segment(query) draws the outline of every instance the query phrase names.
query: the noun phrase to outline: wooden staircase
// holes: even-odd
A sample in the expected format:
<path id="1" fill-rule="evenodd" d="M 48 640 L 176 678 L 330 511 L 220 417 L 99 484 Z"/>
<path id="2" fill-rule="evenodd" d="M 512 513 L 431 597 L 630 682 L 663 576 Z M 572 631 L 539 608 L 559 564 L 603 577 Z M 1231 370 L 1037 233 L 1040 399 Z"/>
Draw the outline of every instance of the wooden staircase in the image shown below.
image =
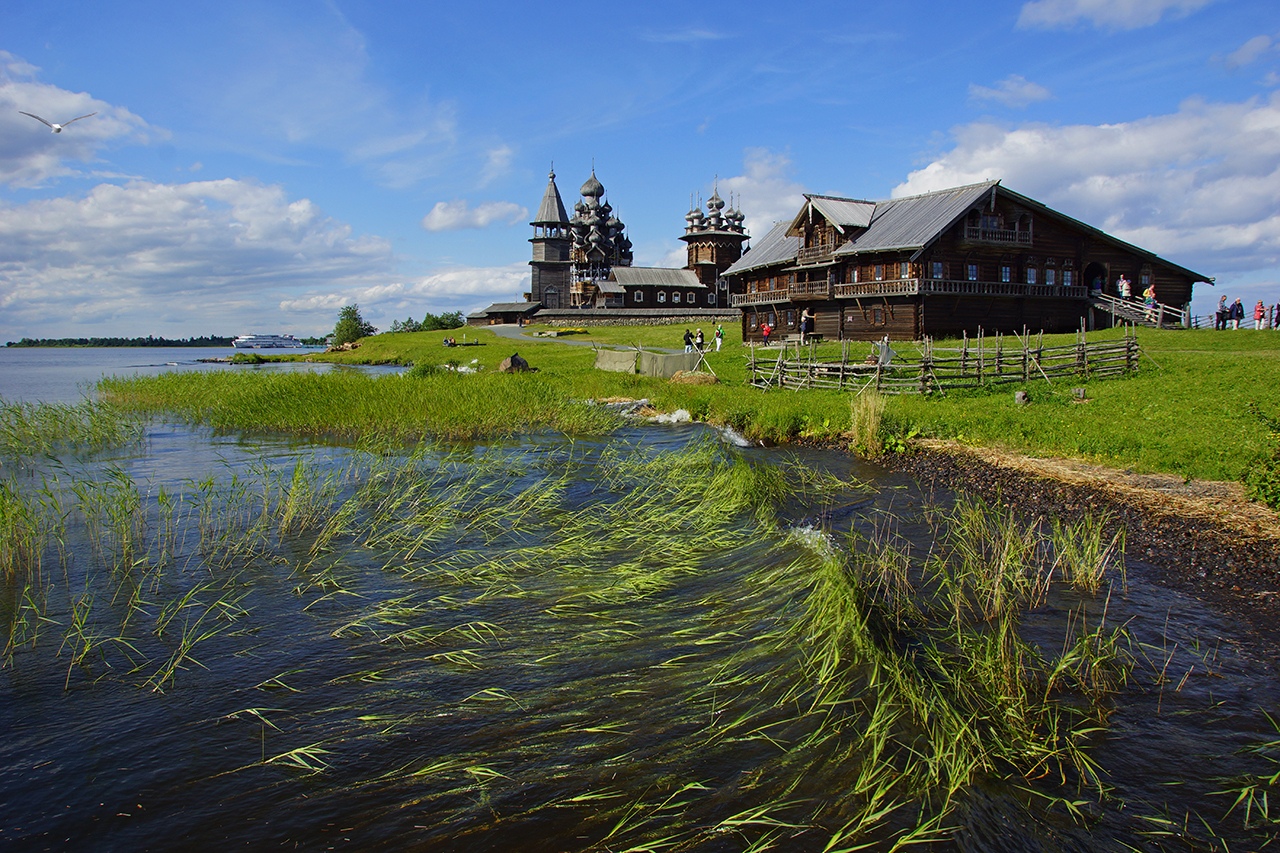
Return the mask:
<path id="1" fill-rule="evenodd" d="M 1103 293 L 1094 293 L 1089 300 L 1092 306 L 1109 314 L 1121 322 L 1158 328 L 1183 328 L 1184 315 L 1180 309 L 1157 302 L 1149 308 L 1140 300 L 1126 300 Z"/>

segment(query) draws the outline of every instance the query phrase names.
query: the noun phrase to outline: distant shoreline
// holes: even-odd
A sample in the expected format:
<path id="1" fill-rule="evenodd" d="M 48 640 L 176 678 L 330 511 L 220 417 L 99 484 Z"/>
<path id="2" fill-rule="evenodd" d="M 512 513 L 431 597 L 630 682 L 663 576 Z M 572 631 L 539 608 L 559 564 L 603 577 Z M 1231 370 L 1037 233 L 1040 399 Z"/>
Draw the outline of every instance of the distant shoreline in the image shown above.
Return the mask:
<path id="1" fill-rule="evenodd" d="M 188 348 L 197 347 L 220 348 L 231 348 L 236 336 L 207 336 L 179 339 L 148 336 L 135 338 L 109 337 L 41 339 L 22 338 L 18 341 L 9 341 L 4 345 L 9 348 L 121 348 Z M 306 343 L 314 339 L 301 338 L 302 342 Z M 324 345 L 322 339 L 314 345 Z"/>

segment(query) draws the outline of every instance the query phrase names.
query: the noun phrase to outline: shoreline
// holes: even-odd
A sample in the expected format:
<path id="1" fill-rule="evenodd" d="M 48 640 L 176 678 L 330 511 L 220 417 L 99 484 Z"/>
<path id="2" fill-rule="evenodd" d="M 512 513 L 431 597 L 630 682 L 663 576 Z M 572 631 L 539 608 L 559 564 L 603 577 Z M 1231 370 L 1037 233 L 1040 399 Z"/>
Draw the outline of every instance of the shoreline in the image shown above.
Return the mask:
<path id="1" fill-rule="evenodd" d="M 1241 483 L 1185 480 L 1168 475 L 1131 473 L 1074 460 L 1034 457 L 988 447 L 971 447 L 953 442 L 917 441 L 909 454 L 890 455 L 879 461 L 887 467 L 912 476 L 925 487 L 970 490 L 988 500 L 1011 506 L 1025 514 L 1068 517 L 1085 509 L 1110 514 L 1109 530 L 1122 525 L 1126 534 L 1126 557 L 1152 566 L 1164 583 L 1205 603 L 1217 606 L 1244 621 L 1258 638 L 1280 640 L 1280 513 L 1245 498 Z"/>

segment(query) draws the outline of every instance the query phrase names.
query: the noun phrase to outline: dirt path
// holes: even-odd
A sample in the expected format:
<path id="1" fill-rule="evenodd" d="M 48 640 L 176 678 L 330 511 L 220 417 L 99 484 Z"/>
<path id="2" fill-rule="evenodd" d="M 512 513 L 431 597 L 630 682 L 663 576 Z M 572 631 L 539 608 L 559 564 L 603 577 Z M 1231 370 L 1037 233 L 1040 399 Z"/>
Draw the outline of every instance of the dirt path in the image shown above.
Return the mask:
<path id="1" fill-rule="evenodd" d="M 1072 460 L 1033 457 L 1002 450 L 969 447 L 951 442 L 919 441 L 917 451 L 889 460 L 892 465 L 912 474 L 922 482 L 947 488 L 963 488 L 1031 513 L 1067 516 L 1087 510 L 1106 511 L 1127 530 L 1128 556 L 1153 566 L 1168 585 L 1218 604 L 1248 620 L 1260 633 L 1280 638 L 1280 514 L 1247 500 L 1239 483 L 1188 481 L 1168 475 L 1135 474 Z"/>

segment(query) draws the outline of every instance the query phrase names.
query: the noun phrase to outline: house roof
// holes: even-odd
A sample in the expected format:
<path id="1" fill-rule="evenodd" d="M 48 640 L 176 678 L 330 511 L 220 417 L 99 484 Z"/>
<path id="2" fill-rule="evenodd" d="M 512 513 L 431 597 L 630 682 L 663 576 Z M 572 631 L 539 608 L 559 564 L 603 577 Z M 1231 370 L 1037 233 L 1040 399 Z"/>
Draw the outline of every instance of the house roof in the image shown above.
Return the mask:
<path id="1" fill-rule="evenodd" d="M 657 286 L 705 289 L 693 271 L 686 269 L 654 268 L 646 267 L 625 267 L 617 266 L 612 269 L 609 278 L 621 285 L 630 286 Z"/>
<path id="2" fill-rule="evenodd" d="M 787 221 L 779 222 L 735 262 L 724 271 L 724 275 L 732 275 L 767 266 L 792 260 L 797 257 L 800 246 L 800 237 L 787 235 L 792 223 Z"/>
<path id="3" fill-rule="evenodd" d="M 923 248 L 928 245 L 998 186 L 997 180 L 876 203 L 868 228 L 836 250 L 835 255 L 840 256 L 869 252 Z"/>
<path id="4" fill-rule="evenodd" d="M 493 314 L 520 313 L 531 313 L 540 307 L 540 303 L 534 302 L 516 302 L 512 303 L 495 303 L 485 308 L 467 315 L 470 318 L 481 318 Z"/>
<path id="5" fill-rule="evenodd" d="M 839 197 L 805 194 L 806 203 L 791 223 L 788 233 L 798 235 L 802 233 L 800 227 L 804 219 L 813 216 L 811 212 L 815 210 L 844 234 L 848 229 L 868 227 L 877 206 L 874 202 Z"/>
<path id="6" fill-rule="evenodd" d="M 553 170 L 549 176 L 549 182 L 536 217 L 532 224 L 567 224 L 569 219 L 555 183 L 555 174 Z"/>

